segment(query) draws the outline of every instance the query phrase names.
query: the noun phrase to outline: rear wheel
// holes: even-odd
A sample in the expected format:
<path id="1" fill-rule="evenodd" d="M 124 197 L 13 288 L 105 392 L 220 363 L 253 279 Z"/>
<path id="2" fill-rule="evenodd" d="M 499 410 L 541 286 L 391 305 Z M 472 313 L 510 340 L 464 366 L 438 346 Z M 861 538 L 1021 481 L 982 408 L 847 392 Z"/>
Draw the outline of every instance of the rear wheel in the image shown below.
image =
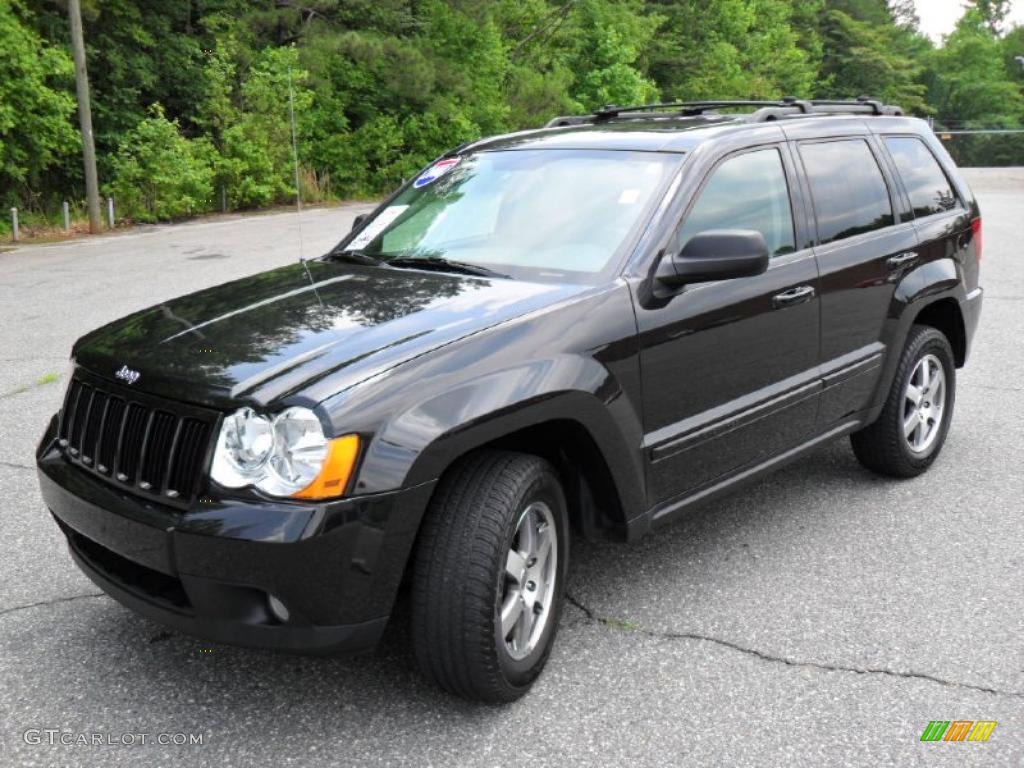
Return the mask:
<path id="1" fill-rule="evenodd" d="M 442 687 L 465 698 L 488 702 L 509 702 L 524 694 L 542 670 L 552 646 L 562 605 L 568 557 L 568 527 L 565 497 L 554 469 L 540 457 L 506 451 L 482 451 L 467 458 L 442 479 L 425 518 L 415 557 L 412 590 L 413 643 L 419 667 Z"/>
<path id="2" fill-rule="evenodd" d="M 942 333 L 932 327 L 914 325 L 910 333 L 896 372 L 888 398 L 881 414 L 875 423 L 851 436 L 851 442 L 856 456 L 863 465 L 881 474 L 897 477 L 913 477 L 925 471 L 939 454 L 947 434 L 955 400 L 955 367 L 953 353 L 949 342 Z"/>

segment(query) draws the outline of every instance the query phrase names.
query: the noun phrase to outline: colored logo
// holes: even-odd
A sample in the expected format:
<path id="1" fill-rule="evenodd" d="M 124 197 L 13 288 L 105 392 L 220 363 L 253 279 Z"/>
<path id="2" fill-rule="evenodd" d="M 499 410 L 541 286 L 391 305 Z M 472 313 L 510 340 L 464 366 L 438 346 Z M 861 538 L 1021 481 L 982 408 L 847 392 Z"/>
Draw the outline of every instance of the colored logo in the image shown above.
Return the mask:
<path id="1" fill-rule="evenodd" d="M 420 175 L 413 183 L 413 187 L 418 189 L 431 183 L 445 174 L 453 167 L 459 163 L 460 158 L 448 158 L 440 160 Z"/>
<path id="2" fill-rule="evenodd" d="M 997 721 L 930 721 L 921 736 L 919 741 L 987 741 L 997 725 Z"/>

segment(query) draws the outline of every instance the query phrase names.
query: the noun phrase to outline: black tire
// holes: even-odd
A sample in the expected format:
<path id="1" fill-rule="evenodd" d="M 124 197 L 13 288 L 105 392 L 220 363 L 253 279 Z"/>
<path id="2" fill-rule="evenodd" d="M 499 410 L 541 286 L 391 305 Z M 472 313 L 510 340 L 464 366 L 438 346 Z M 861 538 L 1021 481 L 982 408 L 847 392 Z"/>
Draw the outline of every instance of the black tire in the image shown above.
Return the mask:
<path id="1" fill-rule="evenodd" d="M 487 450 L 472 454 L 446 473 L 434 494 L 421 529 L 414 562 L 412 586 L 412 640 L 418 664 L 425 675 L 450 692 L 467 699 L 491 703 L 511 702 L 527 692 L 548 658 L 557 629 L 563 601 L 568 559 L 569 528 L 565 498 L 556 471 L 542 458 L 521 453 Z M 551 548 L 557 556 L 549 571 L 555 574 L 552 601 L 542 609 L 548 613 L 533 650 L 517 661 L 501 634 L 500 610 L 506 583 L 506 559 L 514 542 L 522 510 L 539 503 L 547 506 L 555 523 L 556 542 Z"/>
<path id="2" fill-rule="evenodd" d="M 917 476 L 929 468 L 942 449 L 952 418 L 955 399 L 955 362 L 952 348 L 946 336 L 936 329 L 928 326 L 914 325 L 911 329 L 897 367 L 888 397 L 879 418 L 869 426 L 851 435 L 851 442 L 855 455 L 862 465 L 877 473 L 891 477 L 906 478 Z M 945 375 L 944 402 L 938 432 L 926 450 L 915 452 L 904 437 L 903 426 L 906 387 L 918 363 L 928 355 L 932 355 L 940 362 Z"/>

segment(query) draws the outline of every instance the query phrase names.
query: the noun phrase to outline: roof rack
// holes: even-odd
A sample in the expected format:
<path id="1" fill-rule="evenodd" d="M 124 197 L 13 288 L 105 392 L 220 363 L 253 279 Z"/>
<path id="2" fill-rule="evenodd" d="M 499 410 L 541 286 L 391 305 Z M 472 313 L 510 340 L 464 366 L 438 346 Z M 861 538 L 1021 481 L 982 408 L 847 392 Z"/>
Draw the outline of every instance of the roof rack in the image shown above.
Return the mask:
<path id="1" fill-rule="evenodd" d="M 786 97 L 779 100 L 728 100 L 673 102 L 628 106 L 606 105 L 588 115 L 557 116 L 545 124 L 545 128 L 604 123 L 619 120 L 657 119 L 693 117 L 709 114 L 719 114 L 716 110 L 752 107 L 757 109 L 742 116 L 747 122 L 765 122 L 781 118 L 805 115 L 858 114 L 881 116 L 897 116 L 905 114 L 900 107 L 886 104 L 866 96 L 861 96 L 854 100 L 803 100 L 792 97 Z"/>

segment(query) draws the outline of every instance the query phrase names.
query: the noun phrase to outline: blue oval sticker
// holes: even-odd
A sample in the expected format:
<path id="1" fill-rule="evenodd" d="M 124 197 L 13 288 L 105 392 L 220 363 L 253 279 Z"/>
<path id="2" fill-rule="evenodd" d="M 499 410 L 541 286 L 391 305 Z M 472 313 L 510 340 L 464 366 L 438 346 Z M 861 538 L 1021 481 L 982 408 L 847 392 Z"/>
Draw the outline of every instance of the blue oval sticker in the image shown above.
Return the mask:
<path id="1" fill-rule="evenodd" d="M 433 182 L 445 174 L 453 167 L 458 164 L 460 157 L 443 159 L 437 162 L 432 166 L 421 174 L 413 183 L 413 187 L 418 189 Z"/>

